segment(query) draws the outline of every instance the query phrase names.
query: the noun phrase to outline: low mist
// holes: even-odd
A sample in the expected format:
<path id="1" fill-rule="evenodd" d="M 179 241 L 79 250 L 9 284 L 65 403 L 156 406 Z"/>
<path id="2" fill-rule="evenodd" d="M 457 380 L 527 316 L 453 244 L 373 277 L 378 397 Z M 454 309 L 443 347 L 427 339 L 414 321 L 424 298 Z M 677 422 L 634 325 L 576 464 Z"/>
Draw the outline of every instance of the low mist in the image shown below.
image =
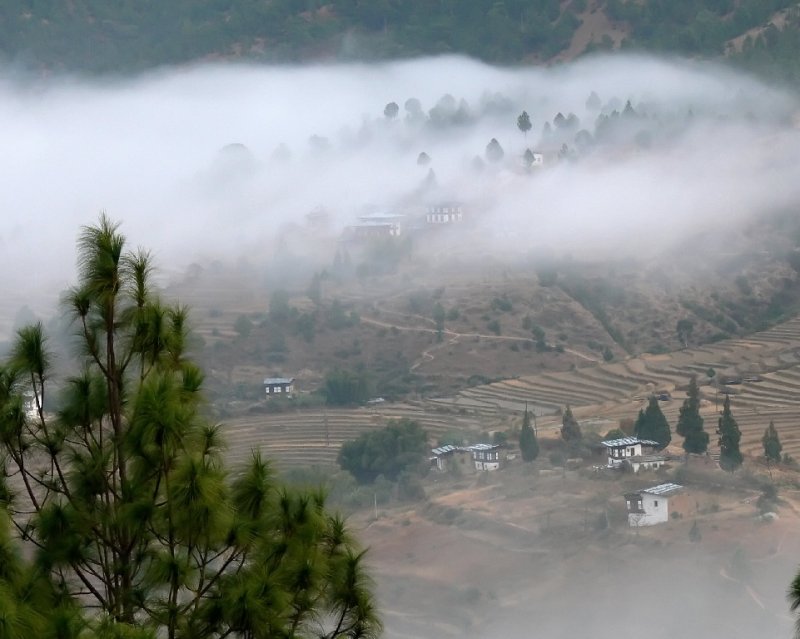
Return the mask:
<path id="1" fill-rule="evenodd" d="M 0 86 L 0 132 L 5 142 L 0 165 L 7 186 L 0 194 L 3 216 L 0 226 L 0 260 L 10 297 L 36 306 L 49 302 L 73 279 L 74 241 L 80 225 L 93 222 L 101 209 L 120 222 L 132 243 L 152 248 L 162 273 L 173 273 L 200 259 L 265 259 L 274 248 L 275 237 L 290 225 L 304 226 L 307 212 L 322 206 L 332 219 L 331 238 L 369 206 L 407 211 L 435 201 L 463 201 L 473 228 L 469 246 L 506 258 L 542 247 L 592 257 L 648 254 L 675 246 L 685 235 L 730 228 L 761 214 L 794 204 L 800 195 L 800 132 L 795 127 L 796 97 L 719 66 L 637 57 L 594 58 L 554 68 L 500 69 L 452 56 L 387 64 L 296 67 L 204 66 L 167 70 L 131 79 L 21 78 L 8 71 Z M 545 154 L 543 168 L 526 169 L 522 158 L 526 149 Z M 494 137 L 503 149 L 503 158 L 487 159 L 487 145 Z M 516 124 L 522 109 L 529 113 L 532 127 L 524 136 Z M 399 107 L 396 118 L 384 116 L 384 107 L 394 101 Z"/>

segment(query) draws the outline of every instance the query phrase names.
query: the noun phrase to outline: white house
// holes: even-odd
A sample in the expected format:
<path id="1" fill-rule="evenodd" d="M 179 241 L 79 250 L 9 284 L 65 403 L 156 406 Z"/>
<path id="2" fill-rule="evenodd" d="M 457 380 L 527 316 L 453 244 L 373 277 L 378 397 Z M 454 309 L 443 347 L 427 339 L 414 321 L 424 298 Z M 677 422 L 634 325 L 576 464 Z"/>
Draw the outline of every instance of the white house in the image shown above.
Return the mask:
<path id="1" fill-rule="evenodd" d="M 653 457 L 652 452 L 661 446 L 658 442 L 651 440 L 644 440 L 634 437 L 626 437 L 618 439 L 602 441 L 600 445 L 605 448 L 607 456 L 607 466 L 610 468 L 618 468 L 628 460 L 636 459 L 642 464 L 643 455 Z"/>
<path id="2" fill-rule="evenodd" d="M 443 204 L 432 205 L 427 207 L 426 216 L 426 223 L 433 225 L 459 223 L 463 221 L 463 212 L 461 204 L 455 203 L 441 203 Z"/>
<path id="3" fill-rule="evenodd" d="M 265 378 L 263 383 L 265 387 L 265 392 L 267 397 L 280 396 L 291 397 L 294 391 L 294 378 Z"/>
<path id="4" fill-rule="evenodd" d="M 476 469 L 488 471 L 498 470 L 501 466 L 501 455 L 500 446 L 495 444 L 490 444 L 480 443 L 469 447 Z"/>
<path id="5" fill-rule="evenodd" d="M 670 508 L 671 502 L 675 502 L 683 490 L 682 486 L 672 483 L 666 483 L 625 495 L 629 526 L 634 527 L 650 526 L 655 524 L 668 522 L 671 512 L 680 512 L 681 508 Z"/>

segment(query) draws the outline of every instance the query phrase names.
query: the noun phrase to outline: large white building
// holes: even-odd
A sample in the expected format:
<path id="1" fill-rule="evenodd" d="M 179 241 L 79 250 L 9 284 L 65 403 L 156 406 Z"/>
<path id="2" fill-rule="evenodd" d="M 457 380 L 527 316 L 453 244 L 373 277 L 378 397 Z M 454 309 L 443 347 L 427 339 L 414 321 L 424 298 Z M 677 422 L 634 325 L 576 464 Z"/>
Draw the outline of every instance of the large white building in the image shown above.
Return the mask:
<path id="1" fill-rule="evenodd" d="M 634 471 L 638 471 L 641 466 L 650 469 L 658 468 L 665 461 L 665 457 L 652 455 L 652 453 L 661 446 L 658 442 L 651 440 L 644 440 L 634 437 L 626 437 L 617 439 L 603 441 L 599 444 L 606 449 L 607 457 L 607 467 L 612 468 L 618 468 L 627 462 L 632 466 Z"/>
<path id="2" fill-rule="evenodd" d="M 469 446 L 476 469 L 488 471 L 498 470 L 501 466 L 501 453 L 500 446 L 495 444 L 489 444 L 481 443 Z"/>

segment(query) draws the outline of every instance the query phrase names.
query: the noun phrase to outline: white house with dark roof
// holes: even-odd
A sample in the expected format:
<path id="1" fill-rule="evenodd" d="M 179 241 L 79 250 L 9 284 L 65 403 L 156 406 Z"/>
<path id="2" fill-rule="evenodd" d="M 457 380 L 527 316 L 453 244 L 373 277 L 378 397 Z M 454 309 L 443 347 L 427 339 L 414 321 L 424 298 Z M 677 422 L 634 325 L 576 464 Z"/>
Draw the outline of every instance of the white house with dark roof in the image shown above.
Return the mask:
<path id="1" fill-rule="evenodd" d="M 629 526 L 634 527 L 650 526 L 668 521 L 672 512 L 680 513 L 683 508 L 671 508 L 671 502 L 675 502 L 683 490 L 683 486 L 672 483 L 666 483 L 631 493 L 625 495 Z"/>
<path id="2" fill-rule="evenodd" d="M 498 470 L 502 466 L 500 446 L 495 444 L 478 443 L 469 447 L 476 469 L 488 471 Z"/>
<path id="3" fill-rule="evenodd" d="M 463 221 L 463 213 L 462 204 L 455 202 L 445 202 L 428 206 L 426 210 L 426 224 L 435 225 L 459 223 Z"/>
<path id="4" fill-rule="evenodd" d="M 291 397 L 294 391 L 294 378 L 276 377 L 269 377 L 264 379 L 263 383 L 267 397 L 274 397 L 278 396 Z"/>
<path id="5" fill-rule="evenodd" d="M 651 440 L 643 440 L 636 437 L 626 437 L 617 439 L 603 441 L 599 444 L 605 449 L 607 456 L 607 467 L 612 468 L 618 468 L 628 461 L 632 467 L 636 463 L 633 471 L 638 471 L 641 464 L 647 464 L 646 468 L 651 468 L 660 460 L 662 464 L 667 459 L 662 456 L 652 455 L 661 446 L 658 442 Z"/>

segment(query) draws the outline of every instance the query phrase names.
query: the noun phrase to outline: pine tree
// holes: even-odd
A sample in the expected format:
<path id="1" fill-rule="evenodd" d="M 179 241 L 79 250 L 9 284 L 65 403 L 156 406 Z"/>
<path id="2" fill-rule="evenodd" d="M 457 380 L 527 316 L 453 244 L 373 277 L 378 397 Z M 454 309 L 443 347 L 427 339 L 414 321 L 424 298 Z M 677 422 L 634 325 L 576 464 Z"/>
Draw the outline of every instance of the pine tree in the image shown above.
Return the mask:
<path id="1" fill-rule="evenodd" d="M 517 117 L 517 125 L 520 131 L 526 136 L 528 131 L 532 128 L 532 126 L 529 115 L 525 110 Z"/>
<path id="2" fill-rule="evenodd" d="M 0 365 L 0 507 L 29 544 L 44 594 L 35 607 L 48 615 L 46 593 L 56 594 L 63 611 L 88 609 L 81 622 L 103 637 L 327 637 L 375 637 L 380 630 L 361 551 L 354 544 L 344 520 L 326 509 L 324 494 L 283 487 L 258 453 L 235 476 L 226 471 L 220 429 L 203 419 L 202 371 L 187 357 L 188 313 L 183 307 L 164 304 L 151 290 L 149 254 L 127 251 L 125 238 L 108 218 L 102 215 L 98 225 L 84 228 L 79 241 L 79 282 L 65 297 L 66 312 L 72 317 L 82 350 L 52 412 L 44 410 L 54 374 L 42 324 L 19 329 L 8 361 Z M 31 629 L 26 636 L 76 638 L 79 631 L 52 633 Z M 0 529 L 0 579 L 9 566 Z M 7 600 L 0 591 L 0 617 L 7 621 Z M 33 412 L 24 410 L 27 397 L 32 397 Z"/>
<path id="3" fill-rule="evenodd" d="M 648 402 L 648 405 L 645 411 L 640 411 L 635 427 L 635 435 L 639 438 L 645 440 L 650 440 L 658 442 L 661 448 L 665 447 L 671 442 L 671 434 L 670 427 L 660 407 L 659 401 L 656 396 L 651 395 Z"/>
<path id="4" fill-rule="evenodd" d="M 719 436 L 720 458 L 720 465 L 722 469 L 727 471 L 732 472 L 741 466 L 743 459 L 739 445 L 741 437 L 741 433 L 737 423 L 732 414 L 730 407 L 730 396 L 726 395 L 723 407 L 723 413 L 718 422 L 717 436 Z"/>
<path id="5" fill-rule="evenodd" d="M 762 442 L 766 459 L 770 462 L 778 463 L 781 461 L 782 445 L 773 421 L 772 420 L 765 431 Z"/>
<path id="6" fill-rule="evenodd" d="M 684 437 L 683 449 L 689 453 L 702 454 L 707 452 L 709 440 L 709 435 L 705 432 L 703 427 L 704 421 L 699 412 L 700 405 L 699 392 L 696 376 L 692 375 L 686 397 L 679 411 L 679 417 L 676 427 L 677 433 Z"/>
<path id="7" fill-rule="evenodd" d="M 523 419 L 522 427 L 520 432 L 519 443 L 521 454 L 523 461 L 528 462 L 535 460 L 538 456 L 540 451 L 538 441 L 535 433 L 531 425 L 531 416 L 526 407 Z"/>
<path id="8" fill-rule="evenodd" d="M 564 441 L 570 443 L 580 441 L 582 438 L 582 433 L 578 422 L 574 417 L 570 407 L 566 406 L 562 419 L 562 423 L 561 436 Z"/>

